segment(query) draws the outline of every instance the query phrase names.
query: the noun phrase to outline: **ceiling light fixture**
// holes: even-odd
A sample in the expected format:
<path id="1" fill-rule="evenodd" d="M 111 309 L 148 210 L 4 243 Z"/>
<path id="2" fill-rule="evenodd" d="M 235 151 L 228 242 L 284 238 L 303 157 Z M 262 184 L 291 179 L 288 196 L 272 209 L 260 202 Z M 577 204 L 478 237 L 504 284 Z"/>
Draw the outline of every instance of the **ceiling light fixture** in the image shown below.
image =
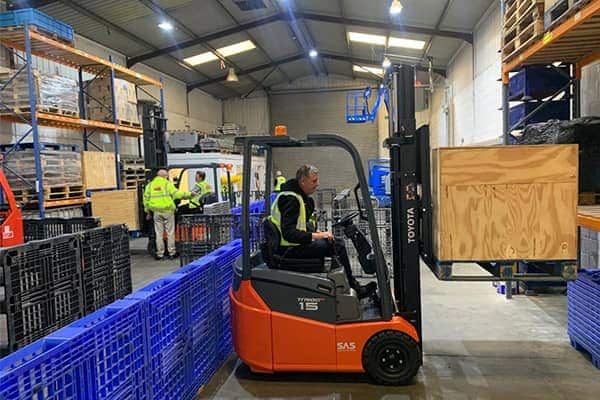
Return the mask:
<path id="1" fill-rule="evenodd" d="M 364 73 L 373 74 L 382 77 L 384 74 L 383 68 L 369 67 L 357 65 L 353 65 L 353 71 L 356 72 L 360 72 Z"/>
<path id="2" fill-rule="evenodd" d="M 402 4 L 401 4 L 400 0 L 393 0 L 390 6 L 389 13 L 390 11 L 390 14 L 395 16 L 400 14 L 403 8 Z"/>
<path id="3" fill-rule="evenodd" d="M 382 67 L 385 69 L 387 69 L 391 66 L 391 62 L 389 58 L 388 57 L 384 57 L 384 59 L 382 63 Z"/>
<path id="4" fill-rule="evenodd" d="M 255 44 L 249 40 L 245 41 L 226 46 L 216 49 L 217 53 L 224 57 L 228 57 L 237 54 L 254 49 L 256 48 Z M 193 66 L 209 62 L 218 59 L 217 55 L 212 52 L 206 52 L 188 58 L 184 58 L 184 62 L 192 66 Z"/>
<path id="5" fill-rule="evenodd" d="M 229 71 L 226 80 L 228 82 L 239 82 L 239 79 L 236 73 L 235 72 L 234 68 L 229 68 Z"/>
<path id="6" fill-rule="evenodd" d="M 312 58 L 314 58 L 318 56 L 318 52 L 314 49 L 311 49 L 309 53 L 309 56 Z"/>
<path id="7" fill-rule="evenodd" d="M 387 38 L 385 36 L 379 35 L 366 34 L 357 32 L 348 32 L 348 38 L 350 41 L 370 44 L 377 45 L 385 46 Z"/>
<path id="8" fill-rule="evenodd" d="M 425 42 L 421 40 L 417 40 L 402 38 L 389 37 L 388 42 L 388 47 L 396 47 L 412 49 L 420 50 L 424 48 Z"/>
<path id="9" fill-rule="evenodd" d="M 170 22 L 166 21 L 163 21 L 158 24 L 158 26 L 159 28 L 166 31 L 172 31 L 174 27 L 173 26 Z"/>

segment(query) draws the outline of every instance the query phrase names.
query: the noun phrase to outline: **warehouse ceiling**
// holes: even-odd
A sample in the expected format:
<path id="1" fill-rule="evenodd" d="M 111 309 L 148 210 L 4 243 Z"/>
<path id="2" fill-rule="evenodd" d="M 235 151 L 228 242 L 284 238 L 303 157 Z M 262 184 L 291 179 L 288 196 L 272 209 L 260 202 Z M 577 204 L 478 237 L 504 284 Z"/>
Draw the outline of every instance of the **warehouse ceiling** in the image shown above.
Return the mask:
<path id="1" fill-rule="evenodd" d="M 143 63 L 187 83 L 189 90 L 199 88 L 219 98 L 237 97 L 308 75 L 336 74 L 351 77 L 376 78 L 363 67 L 380 67 L 385 55 L 393 60 L 404 61 L 427 69 L 430 64 L 438 73 L 443 73 L 451 57 L 464 42 L 472 43 L 472 30 L 494 0 L 401 0 L 402 13 L 392 17 L 389 12 L 391 0 L 68 0 L 26 1 L 12 1 L 14 7 L 33 6 L 55 18 L 72 25 L 76 33 L 127 55 L 129 66 Z M 348 40 L 354 33 L 374 35 L 382 41 L 379 45 Z M 389 37 L 415 40 L 418 48 L 392 47 Z M 249 41 L 251 49 L 231 55 L 236 50 L 228 46 Z M 232 67 L 239 77 L 239 82 L 227 82 L 225 78 Z M 200 55 L 205 62 L 192 66 L 187 58 Z M 158 25 L 165 22 L 172 26 L 171 30 L 161 29 Z M 309 55 L 312 48 L 319 53 L 315 58 Z"/>

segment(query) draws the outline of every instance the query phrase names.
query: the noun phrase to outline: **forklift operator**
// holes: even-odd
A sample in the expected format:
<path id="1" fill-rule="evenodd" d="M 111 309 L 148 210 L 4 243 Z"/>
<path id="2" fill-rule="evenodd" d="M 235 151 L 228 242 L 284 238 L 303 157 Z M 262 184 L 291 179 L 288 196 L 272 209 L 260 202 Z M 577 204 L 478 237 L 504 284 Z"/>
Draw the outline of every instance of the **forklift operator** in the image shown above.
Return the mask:
<path id="1" fill-rule="evenodd" d="M 321 232 L 316 229 L 316 222 L 313 213 L 315 209 L 314 200 L 310 197 L 316 190 L 319 185 L 318 169 L 311 165 L 303 165 L 297 170 L 296 178 L 286 181 L 281 187 L 281 191 L 272 205 L 270 218 L 281 233 L 281 242 L 278 251 L 282 257 L 299 258 L 315 258 L 337 256 L 344 269 L 351 287 L 355 289 L 359 298 L 366 298 L 376 291 L 376 282 L 361 286 L 353 276 L 350 263 L 343 239 L 335 238 L 331 232 Z"/>

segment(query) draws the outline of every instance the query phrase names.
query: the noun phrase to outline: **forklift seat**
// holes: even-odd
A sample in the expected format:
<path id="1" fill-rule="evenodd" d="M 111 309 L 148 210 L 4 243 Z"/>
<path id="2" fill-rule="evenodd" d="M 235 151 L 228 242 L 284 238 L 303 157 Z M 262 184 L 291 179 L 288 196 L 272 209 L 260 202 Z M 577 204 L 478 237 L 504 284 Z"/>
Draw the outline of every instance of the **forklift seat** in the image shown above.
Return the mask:
<path id="1" fill-rule="evenodd" d="M 260 246 L 263 259 L 269 268 L 276 269 L 307 273 L 321 273 L 326 272 L 324 258 L 305 258 L 299 259 L 286 257 L 280 253 L 280 245 L 281 236 L 279 230 L 269 217 L 263 218 L 264 241 Z"/>

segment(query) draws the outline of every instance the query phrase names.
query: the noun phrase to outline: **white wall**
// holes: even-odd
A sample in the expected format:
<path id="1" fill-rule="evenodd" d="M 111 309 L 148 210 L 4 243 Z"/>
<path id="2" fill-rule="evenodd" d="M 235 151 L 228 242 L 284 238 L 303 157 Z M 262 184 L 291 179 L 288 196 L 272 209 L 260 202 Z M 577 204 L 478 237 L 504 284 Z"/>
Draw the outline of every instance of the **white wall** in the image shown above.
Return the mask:
<path id="1" fill-rule="evenodd" d="M 581 83 L 580 85 L 581 89 L 581 116 L 600 116 L 600 60 L 582 68 Z"/>
<path id="2" fill-rule="evenodd" d="M 473 45 L 464 44 L 450 61 L 446 80 L 440 79 L 436 83 L 436 88 L 431 100 L 429 119 L 431 134 L 431 147 L 450 145 L 471 145 L 500 143 L 502 134 L 501 83 L 497 81 L 501 75 L 501 61 L 499 53 L 501 34 L 501 16 L 499 3 L 495 2 L 485 14 L 475 28 Z M 446 133 L 446 112 L 448 116 Z"/>
<path id="3" fill-rule="evenodd" d="M 236 123 L 245 126 L 248 135 L 263 135 L 269 133 L 270 119 L 269 104 L 268 97 L 262 92 L 254 96 L 243 99 L 230 99 L 223 101 L 223 122 L 228 123 Z"/>

